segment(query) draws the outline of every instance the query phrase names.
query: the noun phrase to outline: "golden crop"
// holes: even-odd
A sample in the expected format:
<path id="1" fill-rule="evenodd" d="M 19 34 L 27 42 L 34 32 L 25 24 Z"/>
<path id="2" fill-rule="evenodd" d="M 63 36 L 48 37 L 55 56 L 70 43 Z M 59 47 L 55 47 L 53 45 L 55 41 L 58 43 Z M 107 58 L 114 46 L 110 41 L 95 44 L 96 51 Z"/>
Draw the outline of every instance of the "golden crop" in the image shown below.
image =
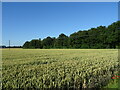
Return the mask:
<path id="1" fill-rule="evenodd" d="M 92 88 L 101 87 L 106 84 L 110 79 L 111 81 L 111 77 L 117 73 L 118 69 L 118 50 L 116 49 L 13 49 L 7 50 L 9 49 L 6 49 L 2 50 L 2 87 L 5 88 L 28 88 L 26 87 L 33 88 Z"/>

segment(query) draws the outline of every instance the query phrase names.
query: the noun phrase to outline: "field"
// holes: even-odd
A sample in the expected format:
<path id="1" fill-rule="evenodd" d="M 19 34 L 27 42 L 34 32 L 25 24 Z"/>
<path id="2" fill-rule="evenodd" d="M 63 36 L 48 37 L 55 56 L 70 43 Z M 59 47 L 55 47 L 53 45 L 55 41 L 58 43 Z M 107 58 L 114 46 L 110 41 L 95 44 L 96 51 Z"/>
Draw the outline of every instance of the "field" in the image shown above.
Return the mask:
<path id="1" fill-rule="evenodd" d="M 2 52 L 2 87 L 5 88 L 28 88 L 26 87 L 33 88 L 100 88 L 106 85 L 110 81 L 112 76 L 117 74 L 118 68 L 118 50 L 116 49 L 9 49 L 3 49 Z"/>

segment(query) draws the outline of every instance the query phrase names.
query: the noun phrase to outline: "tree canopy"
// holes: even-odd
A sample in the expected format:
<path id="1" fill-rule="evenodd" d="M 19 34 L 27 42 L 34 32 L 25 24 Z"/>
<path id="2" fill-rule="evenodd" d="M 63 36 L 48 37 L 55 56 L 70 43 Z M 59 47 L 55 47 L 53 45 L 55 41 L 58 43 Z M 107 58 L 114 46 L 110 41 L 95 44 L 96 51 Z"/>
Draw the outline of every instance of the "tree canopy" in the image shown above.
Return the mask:
<path id="1" fill-rule="evenodd" d="M 65 34 L 61 33 L 57 38 L 48 36 L 49 37 L 42 39 L 44 40 L 38 39 L 34 39 L 30 41 L 26 41 L 23 46 L 23 48 L 42 48 L 40 49 L 45 48 L 45 49 L 56 48 L 82 48 L 89 49 L 87 48 L 96 49 L 113 48 L 118 48 L 120 45 L 120 21 L 118 21 L 113 23 L 107 27 L 103 26 L 100 26 L 96 28 L 92 28 L 88 30 L 79 31 L 71 34 L 70 36 L 66 36 Z"/>

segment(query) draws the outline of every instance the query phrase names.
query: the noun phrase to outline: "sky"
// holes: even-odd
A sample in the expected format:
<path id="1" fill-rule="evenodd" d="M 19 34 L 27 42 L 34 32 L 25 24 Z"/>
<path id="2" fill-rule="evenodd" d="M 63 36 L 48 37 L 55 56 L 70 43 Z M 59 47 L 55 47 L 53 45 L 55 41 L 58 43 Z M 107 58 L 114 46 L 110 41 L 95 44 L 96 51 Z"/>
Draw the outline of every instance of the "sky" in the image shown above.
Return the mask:
<path id="1" fill-rule="evenodd" d="M 48 37 L 46 36 L 57 37 L 62 33 L 66 34 L 68 36 L 71 34 L 80 30 L 86 30 L 100 26 L 100 25 L 107 26 L 118 20 L 118 3 L 116 2 L 15 2 L 3 2 L 2 5 L 2 44 L 7 46 L 9 44 L 9 40 L 11 41 L 11 45 L 23 45 L 25 41 L 29 41 L 33 39 L 37 39 L 41 38 L 42 39 Z"/>
<path id="2" fill-rule="evenodd" d="M 2 2 L 119 2 L 120 0 L 2 0 Z"/>

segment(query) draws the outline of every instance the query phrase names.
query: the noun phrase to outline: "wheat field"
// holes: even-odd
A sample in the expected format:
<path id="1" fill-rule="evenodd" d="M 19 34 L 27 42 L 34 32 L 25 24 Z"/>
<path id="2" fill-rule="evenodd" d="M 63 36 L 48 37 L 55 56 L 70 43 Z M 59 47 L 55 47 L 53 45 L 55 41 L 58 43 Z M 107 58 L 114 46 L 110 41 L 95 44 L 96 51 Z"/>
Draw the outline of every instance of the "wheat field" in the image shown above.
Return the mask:
<path id="1" fill-rule="evenodd" d="M 118 68 L 118 50 L 116 49 L 9 49 L 3 49 L 2 52 L 2 87 L 5 88 L 100 88 L 108 83 L 113 75 L 117 74 Z"/>

